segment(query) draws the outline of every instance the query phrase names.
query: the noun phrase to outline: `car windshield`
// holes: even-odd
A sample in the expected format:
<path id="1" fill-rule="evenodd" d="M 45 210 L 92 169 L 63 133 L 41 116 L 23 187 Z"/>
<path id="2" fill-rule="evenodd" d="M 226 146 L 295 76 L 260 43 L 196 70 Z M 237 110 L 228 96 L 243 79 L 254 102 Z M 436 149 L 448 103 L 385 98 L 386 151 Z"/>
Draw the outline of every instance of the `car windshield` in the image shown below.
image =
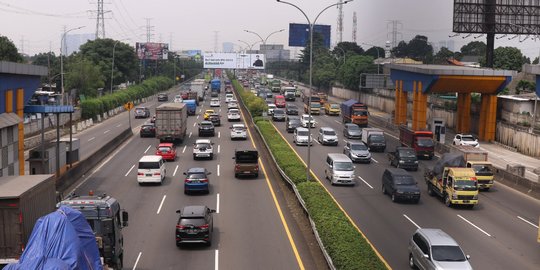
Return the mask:
<path id="1" fill-rule="evenodd" d="M 137 113 L 138 112 L 141 113 L 139 112 L 144 112 L 144 109 L 142 108 L 139 108 L 135 109 Z"/>
<path id="2" fill-rule="evenodd" d="M 434 145 L 434 143 L 432 139 L 430 138 L 418 138 L 417 144 L 421 147 L 433 147 Z"/>
<path id="3" fill-rule="evenodd" d="M 189 179 L 204 179 L 206 178 L 205 174 L 201 173 L 203 172 L 198 172 L 196 173 L 189 173 L 186 178 Z"/>
<path id="4" fill-rule="evenodd" d="M 146 129 L 145 130 L 147 129 L 151 129 L 155 127 L 152 125 L 144 125 L 143 124 L 142 129 Z"/>
<path id="5" fill-rule="evenodd" d="M 202 217 L 197 217 L 195 218 L 182 218 L 180 221 L 180 225 L 188 227 L 192 226 L 197 227 L 199 227 L 206 224 L 205 219 Z"/>
<path id="6" fill-rule="evenodd" d="M 324 130 L 323 133 L 325 135 L 335 136 L 336 135 L 335 131 L 331 130 Z"/>
<path id="7" fill-rule="evenodd" d="M 297 107 L 293 105 L 290 106 L 288 106 L 288 109 L 292 110 L 290 109 L 295 109 L 296 111 Z"/>
<path id="8" fill-rule="evenodd" d="M 229 110 L 229 113 L 237 114 L 239 111 L 236 109 L 233 109 Z"/>
<path id="9" fill-rule="evenodd" d="M 334 109 L 338 109 L 339 107 L 339 105 L 337 104 L 332 104 L 331 103 L 330 108 Z"/>
<path id="10" fill-rule="evenodd" d="M 351 126 L 347 126 L 347 129 L 350 131 L 359 131 L 360 129 L 358 126 L 354 125 L 349 125 Z"/>
<path id="11" fill-rule="evenodd" d="M 274 110 L 274 114 L 284 114 L 284 111 L 279 109 L 275 109 L 277 110 Z"/>
<path id="12" fill-rule="evenodd" d="M 461 249 L 457 246 L 432 246 L 432 256 L 434 260 L 439 261 L 465 261 L 466 259 Z"/>
<path id="13" fill-rule="evenodd" d="M 207 149 L 211 148 L 211 144 L 205 143 L 198 143 L 197 145 L 196 143 L 196 148 L 199 149 Z"/>
<path id="14" fill-rule="evenodd" d="M 237 152 L 235 156 L 235 159 L 237 163 L 256 163 L 258 158 L 258 153 L 248 152 Z"/>
<path id="15" fill-rule="evenodd" d="M 454 183 L 454 188 L 457 190 L 470 191 L 474 191 L 478 189 L 477 184 L 477 182 L 472 180 L 466 179 L 456 179 Z"/>
<path id="16" fill-rule="evenodd" d="M 353 171 L 354 169 L 353 164 L 350 162 L 334 162 L 334 169 L 340 171 Z"/>
<path id="17" fill-rule="evenodd" d="M 311 103 L 311 107 L 318 108 L 322 107 L 321 106 L 319 102 L 312 101 Z"/>
<path id="18" fill-rule="evenodd" d="M 462 136 L 461 139 L 462 141 L 473 142 L 475 141 L 473 137 L 471 136 Z"/>
<path id="19" fill-rule="evenodd" d="M 170 147 L 169 147 L 160 147 L 158 148 L 159 152 L 163 153 L 167 153 L 172 150 L 171 149 Z"/>
<path id="20" fill-rule="evenodd" d="M 395 183 L 398 185 L 415 185 L 415 181 L 413 177 L 405 176 L 397 176 L 395 179 Z"/>
<path id="21" fill-rule="evenodd" d="M 307 121 L 313 121 L 313 117 L 305 116 L 304 115 L 304 120 Z"/>
<path id="22" fill-rule="evenodd" d="M 351 149 L 354 150 L 367 150 L 367 146 L 364 144 L 351 144 Z"/>
<path id="23" fill-rule="evenodd" d="M 211 123 L 201 123 L 201 127 L 209 128 L 213 126 Z"/>
<path id="24" fill-rule="evenodd" d="M 401 157 L 405 157 L 409 158 L 416 157 L 416 154 L 414 150 L 412 149 L 403 149 L 399 150 L 399 152 Z"/>
<path id="25" fill-rule="evenodd" d="M 309 132 L 307 131 L 298 131 L 297 134 L 297 136 L 308 136 L 309 134 Z"/>

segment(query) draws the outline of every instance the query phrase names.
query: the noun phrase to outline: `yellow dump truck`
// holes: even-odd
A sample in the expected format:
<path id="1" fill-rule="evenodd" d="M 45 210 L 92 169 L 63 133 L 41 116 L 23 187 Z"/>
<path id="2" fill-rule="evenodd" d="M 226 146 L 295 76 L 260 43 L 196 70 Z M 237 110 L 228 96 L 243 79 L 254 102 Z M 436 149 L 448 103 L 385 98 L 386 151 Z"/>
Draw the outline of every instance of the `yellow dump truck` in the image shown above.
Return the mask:
<path id="1" fill-rule="evenodd" d="M 479 189 L 484 190 L 489 190 L 494 184 L 494 178 L 493 167 L 492 163 L 488 161 L 488 154 L 486 151 L 476 148 L 468 146 L 454 146 L 458 153 L 460 153 L 464 156 L 466 163 L 466 168 L 472 168 L 475 172 L 477 178 Z"/>

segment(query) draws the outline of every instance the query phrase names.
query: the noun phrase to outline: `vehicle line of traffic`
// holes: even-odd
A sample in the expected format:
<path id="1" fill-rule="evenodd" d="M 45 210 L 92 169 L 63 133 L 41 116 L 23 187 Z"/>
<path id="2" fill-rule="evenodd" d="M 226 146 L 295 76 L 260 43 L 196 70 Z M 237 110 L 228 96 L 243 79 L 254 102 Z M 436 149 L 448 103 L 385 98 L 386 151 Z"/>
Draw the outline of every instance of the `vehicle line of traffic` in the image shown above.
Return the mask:
<path id="1" fill-rule="evenodd" d="M 490 237 L 492 237 L 491 235 L 484 230 L 479 227 L 473 223 L 462 216 L 458 214 L 457 215 L 457 216 L 466 222 L 470 225 L 472 226 L 486 235 Z"/>
<path id="2" fill-rule="evenodd" d="M 95 139 L 95 137 L 91 137 L 93 138 L 88 139 L 88 143 L 89 142 Z"/>
<path id="3" fill-rule="evenodd" d="M 405 214 L 402 215 L 410 222 L 418 229 L 422 228 L 421 227 L 409 217 Z"/>
<path id="4" fill-rule="evenodd" d="M 220 145 L 218 145 L 217 152 L 219 155 L 220 151 Z"/>
<path id="5" fill-rule="evenodd" d="M 192 134 L 192 132 L 190 132 L 188 136 L 188 138 L 191 138 Z"/>
<path id="6" fill-rule="evenodd" d="M 182 152 L 183 153 L 185 153 L 187 146 L 188 145 L 184 145 Z"/>
<path id="7" fill-rule="evenodd" d="M 136 270 L 136 268 L 140 259 L 142 255 L 142 251 L 141 253 L 140 251 L 137 257 L 134 265 L 132 269 L 132 270 Z"/>
<path id="8" fill-rule="evenodd" d="M 121 124 L 116 125 L 117 128 L 123 125 Z"/>
<path id="9" fill-rule="evenodd" d="M 531 222 L 519 216 L 517 216 L 517 218 L 532 226 L 537 229 L 540 227 Z"/>
<path id="10" fill-rule="evenodd" d="M 112 130 L 107 130 L 103 132 L 105 133 L 103 134 L 106 134 Z"/>
<path id="11" fill-rule="evenodd" d="M 217 175 L 219 178 L 220 174 L 220 166 L 218 163 L 217 168 Z"/>
<path id="12" fill-rule="evenodd" d="M 219 214 L 220 204 L 220 193 L 217 193 L 216 204 L 216 214 Z"/>
<path id="13" fill-rule="evenodd" d="M 219 251 L 217 248 L 215 251 L 215 270 L 218 270 L 219 268 Z"/>
<path id="14" fill-rule="evenodd" d="M 159 215 L 163 205 L 167 196 L 168 195 L 164 195 L 158 208 L 156 214 L 157 214 Z"/>

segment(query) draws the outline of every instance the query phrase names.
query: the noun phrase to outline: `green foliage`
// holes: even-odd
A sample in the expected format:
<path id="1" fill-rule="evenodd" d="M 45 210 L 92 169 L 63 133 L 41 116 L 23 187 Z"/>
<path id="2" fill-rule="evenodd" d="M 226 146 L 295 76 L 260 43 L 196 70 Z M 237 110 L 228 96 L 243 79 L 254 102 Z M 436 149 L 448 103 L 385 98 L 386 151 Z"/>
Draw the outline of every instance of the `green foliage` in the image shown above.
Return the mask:
<path id="1" fill-rule="evenodd" d="M 20 62 L 24 61 L 20 53 L 19 55 L 17 48 L 12 41 L 8 38 L 4 36 L 0 36 L 0 61 Z"/>
<path id="2" fill-rule="evenodd" d="M 472 41 L 467 44 L 463 46 L 462 46 L 460 51 L 462 56 L 485 56 L 487 47 L 485 43 L 480 41 Z"/>
<path id="3" fill-rule="evenodd" d="M 337 76 L 337 80 L 341 82 L 347 89 L 358 90 L 360 82 L 360 73 L 367 73 L 372 71 L 375 66 L 373 63 L 373 58 L 369 56 L 354 55 L 348 58 L 344 64 L 338 69 Z"/>
<path id="4" fill-rule="evenodd" d="M 363 54 L 364 52 L 363 48 L 359 46 L 358 45 L 357 43 L 353 42 L 348 42 L 344 41 L 337 44 L 335 48 L 333 49 L 332 53 L 335 55 L 341 55 L 346 54 L 350 52 L 354 54 Z"/>
<path id="5" fill-rule="evenodd" d="M 71 58 L 67 66 L 68 71 L 65 76 L 65 85 L 66 89 L 77 89 L 79 94 L 85 95 L 87 97 L 96 97 L 98 94 L 97 89 L 104 87 L 104 80 L 103 76 L 98 67 L 94 65 L 91 61 L 81 57 L 75 57 Z"/>
<path id="6" fill-rule="evenodd" d="M 445 64 L 447 63 L 447 59 L 451 58 L 455 58 L 454 53 L 445 47 L 442 47 L 437 53 L 434 57 L 433 63 L 436 64 Z"/>
<path id="7" fill-rule="evenodd" d="M 536 84 L 537 83 L 524 80 L 520 80 L 517 85 L 516 88 L 516 94 L 520 94 L 522 92 L 534 92 L 536 89 Z"/>
<path id="8" fill-rule="evenodd" d="M 521 52 L 518 48 L 512 47 L 499 47 L 494 50 L 494 60 L 493 67 L 496 69 L 500 69 L 520 71 L 524 62 L 523 56 Z"/>
<path id="9" fill-rule="evenodd" d="M 393 52 L 396 57 L 408 57 L 418 61 L 422 61 L 424 63 L 431 63 L 433 60 L 433 48 L 428 42 L 427 36 L 417 35 L 407 43 L 408 42 L 402 41 L 400 42 L 397 47 L 393 48 Z"/>

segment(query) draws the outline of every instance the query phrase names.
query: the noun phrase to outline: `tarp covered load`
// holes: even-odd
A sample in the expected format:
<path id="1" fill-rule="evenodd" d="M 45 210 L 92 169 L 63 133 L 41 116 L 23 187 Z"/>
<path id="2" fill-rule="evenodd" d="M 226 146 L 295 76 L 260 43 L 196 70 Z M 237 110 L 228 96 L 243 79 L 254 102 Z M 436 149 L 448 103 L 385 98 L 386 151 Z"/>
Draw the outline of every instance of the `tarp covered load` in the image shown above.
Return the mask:
<path id="1" fill-rule="evenodd" d="M 62 205 L 58 210 L 39 219 L 35 225 L 27 245 L 18 263 L 7 265 L 3 270 L 23 270 L 27 269 L 42 270 L 66 270 L 70 269 L 91 270 L 99 270 L 103 269 L 100 259 L 99 252 L 94 234 L 90 226 L 83 215 L 78 211 Z"/>
<path id="2" fill-rule="evenodd" d="M 465 167 L 466 163 L 465 159 L 461 153 L 445 153 L 437 162 L 434 166 L 431 172 L 434 175 L 438 177 L 436 178 L 440 178 L 445 167 Z"/>

